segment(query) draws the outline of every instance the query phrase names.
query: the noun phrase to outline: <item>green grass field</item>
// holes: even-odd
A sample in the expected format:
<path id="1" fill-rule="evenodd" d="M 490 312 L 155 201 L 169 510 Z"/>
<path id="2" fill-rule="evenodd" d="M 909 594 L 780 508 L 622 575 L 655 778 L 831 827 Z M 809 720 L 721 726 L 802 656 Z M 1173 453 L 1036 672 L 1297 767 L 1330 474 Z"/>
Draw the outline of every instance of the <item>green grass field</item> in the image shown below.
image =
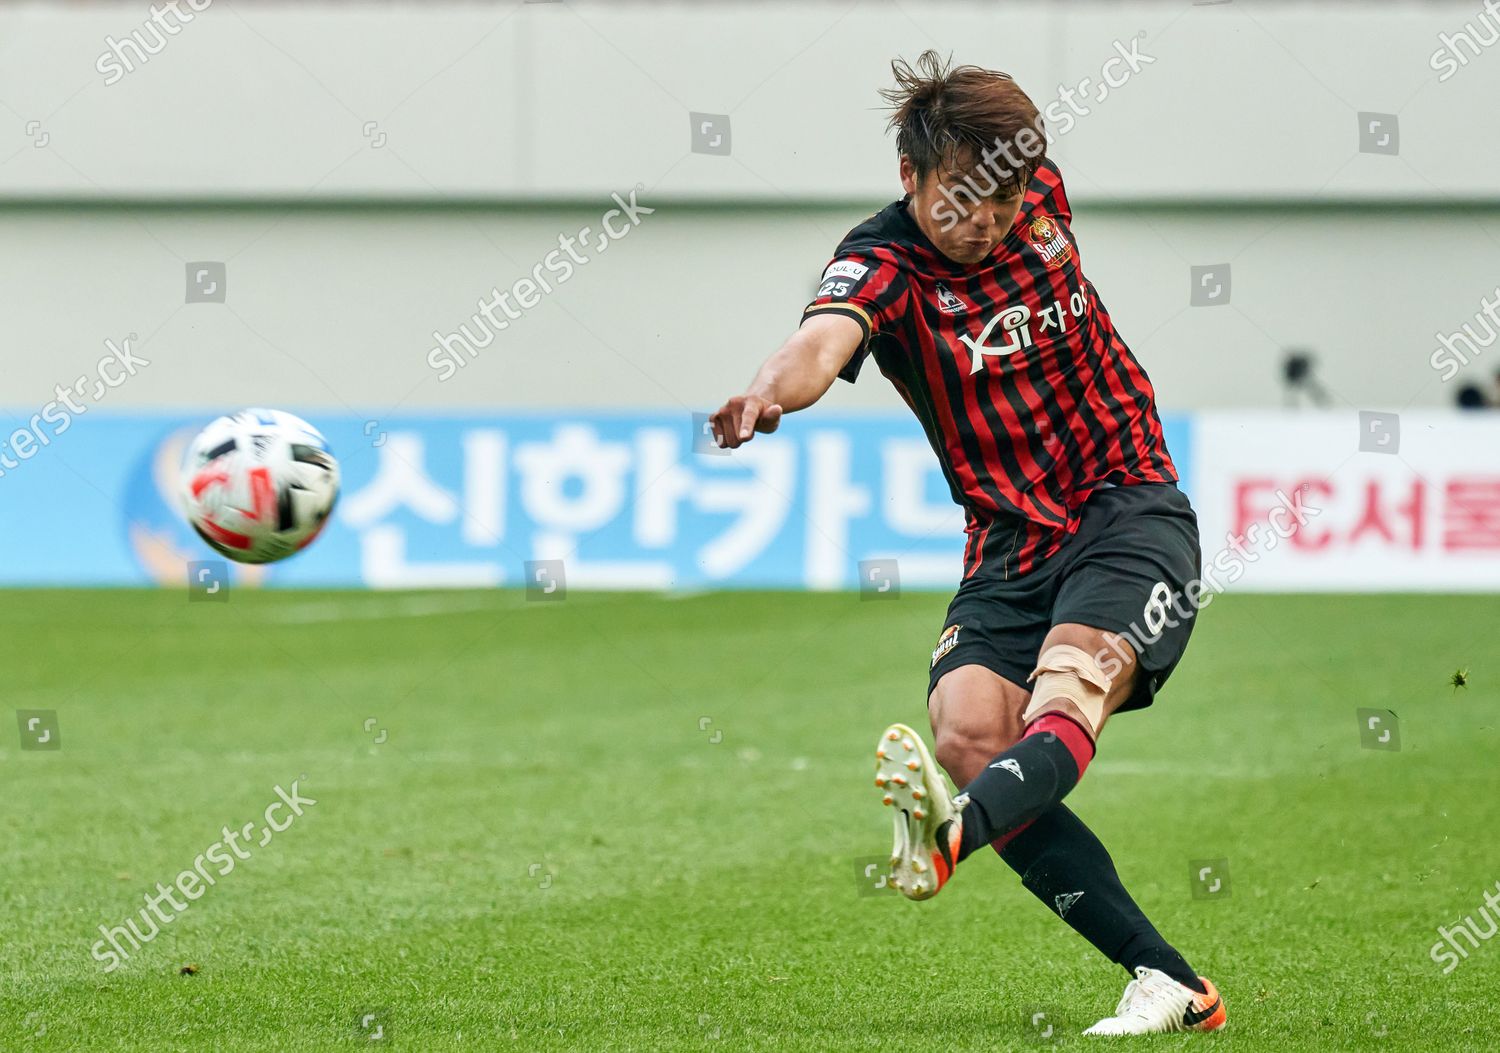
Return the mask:
<path id="1" fill-rule="evenodd" d="M 341 1049 L 382 1039 L 406 1049 L 981 1050 L 1045 1048 L 1030 1019 L 1040 1011 L 1065 1043 L 1113 1007 L 1126 978 L 1031 898 L 996 858 L 977 858 L 931 903 L 861 893 L 857 862 L 889 848 L 889 821 L 871 786 L 873 738 L 893 718 L 924 726 L 925 668 L 947 597 L 861 602 L 854 595 L 571 595 L 562 603 L 527 602 L 515 593 L 355 594 L 235 592 L 228 603 L 190 603 L 176 592 L 7 592 L 0 627 L 8 709 L 57 710 L 60 751 L 26 750 L 8 712 L 0 748 L 3 830 L 0 877 L 0 1049 Z M 1153 710 L 1117 719 L 1071 803 L 1112 849 L 1124 879 L 1165 934 L 1224 989 L 1231 1023 L 1219 1036 L 1165 1036 L 1138 1044 L 1223 1049 L 1495 1049 L 1500 1028 L 1500 938 L 1480 946 L 1447 977 L 1428 955 L 1438 927 L 1475 915 L 1500 876 L 1497 829 L 1500 600 L 1478 597 L 1223 597 L 1205 611 L 1184 664 Z M 317 805 L 235 867 L 112 973 L 90 954 L 102 924 L 119 925 L 233 827 L 256 820 L 293 779 Z M 1355 708 L 1392 708 L 1401 718 L 1401 752 L 1361 749 Z M 1194 899 L 1189 861 L 1228 859 L 1229 896 Z M 1467 666 L 1473 683 L 1455 692 L 1447 678 Z"/>

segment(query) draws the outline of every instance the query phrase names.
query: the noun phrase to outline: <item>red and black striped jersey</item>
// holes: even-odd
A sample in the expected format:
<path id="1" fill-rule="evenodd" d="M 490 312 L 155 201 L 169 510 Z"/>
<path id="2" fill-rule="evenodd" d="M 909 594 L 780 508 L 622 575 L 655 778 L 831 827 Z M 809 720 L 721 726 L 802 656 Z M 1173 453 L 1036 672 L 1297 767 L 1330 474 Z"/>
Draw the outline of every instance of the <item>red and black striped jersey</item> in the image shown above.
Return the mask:
<path id="1" fill-rule="evenodd" d="M 1045 160 L 1030 183 L 1014 225 L 992 255 L 972 266 L 954 263 L 934 247 L 908 212 L 908 198 L 893 203 L 851 231 L 840 245 L 805 316 L 833 311 L 855 318 L 866 338 L 839 375 L 852 382 L 869 354 L 920 419 L 955 498 L 967 511 L 966 578 L 981 569 L 1008 578 L 1025 573 L 1053 553 L 1078 526 L 1077 509 L 1099 486 L 1176 481 L 1176 471 L 1167 451 L 1150 381 L 1118 332 L 1094 287 L 1084 276 L 1070 228 L 1071 212 L 1059 171 Z"/>

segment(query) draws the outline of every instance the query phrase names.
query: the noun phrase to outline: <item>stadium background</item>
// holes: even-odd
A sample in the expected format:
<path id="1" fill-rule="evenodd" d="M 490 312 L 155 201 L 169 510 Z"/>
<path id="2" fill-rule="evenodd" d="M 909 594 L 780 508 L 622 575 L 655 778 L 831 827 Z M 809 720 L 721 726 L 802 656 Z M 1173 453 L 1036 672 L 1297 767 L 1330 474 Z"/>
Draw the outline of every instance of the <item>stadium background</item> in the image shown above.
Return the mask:
<path id="1" fill-rule="evenodd" d="M 334 1050 L 377 1041 L 413 1049 L 817 1051 L 937 1044 L 955 1052 L 1063 1045 L 1113 1007 L 1124 977 L 991 860 L 973 863 L 932 903 L 907 904 L 882 881 L 889 826 L 869 791 L 871 737 L 891 719 L 922 726 L 927 664 L 958 569 L 960 528 L 916 424 L 873 372 L 731 456 L 695 451 L 695 418 L 737 391 L 794 324 L 842 232 L 896 195 L 895 162 L 876 97 L 892 58 L 932 47 L 1012 71 L 1043 107 L 1132 48 L 1153 59 L 1056 130 L 1086 270 L 1157 385 L 1172 448 L 1201 516 L 1208 559 L 1228 540 L 1240 573 L 1200 616 L 1188 656 L 1150 713 L 1113 722 L 1070 806 L 1097 831 L 1144 910 L 1225 993 L 1231 1021 L 1216 1050 L 1493 1049 L 1500 1018 L 1495 992 L 1495 638 L 1500 632 L 1500 413 L 1453 404 L 1497 399 L 1490 306 L 1500 300 L 1500 148 L 1492 131 L 1500 48 L 1476 46 L 1447 78 L 1432 56 L 1459 34 L 1491 38 L 1478 2 L 730 3 L 292 3 L 216 0 L 157 44 L 144 3 L 0 3 L 0 317 L 6 322 L 0 437 L 0 642 L 8 729 L 0 745 L 0 1049 Z M 256 573 L 226 568 L 184 528 L 171 499 L 179 444 L 212 415 L 257 404 L 299 411 L 326 430 L 346 474 L 336 521 L 307 553 Z M 317 805 L 159 927 L 142 904 L 297 785 Z M 516 283 L 631 194 L 652 210 L 544 295 Z M 447 379 L 428 360 L 497 288 L 536 302 Z M 1279 491 L 1320 510 L 1294 537 L 1267 534 Z M 1451 380 L 1432 360 L 1467 325 L 1478 354 Z M 893 939 L 921 965 L 893 969 Z"/>
<path id="2" fill-rule="evenodd" d="M 185 429 L 238 405 L 300 410 L 326 429 L 346 469 L 345 503 L 315 556 L 244 579 L 269 583 L 395 586 L 521 583 L 526 560 L 564 559 L 572 586 L 853 588 L 861 559 L 897 558 L 906 586 L 947 587 L 956 578 L 959 519 L 893 391 L 876 377 L 845 386 L 773 441 L 724 459 L 693 453 L 693 418 L 738 389 L 794 323 L 841 233 L 898 192 L 877 98 L 889 57 L 932 45 L 1011 70 L 1044 108 L 1133 48 L 1138 69 L 1115 61 L 1105 98 L 1090 85 L 1055 129 L 1087 269 L 1153 377 L 1208 539 L 1243 531 L 1277 490 L 1326 479 L 1319 529 L 1259 561 L 1237 586 L 1268 589 L 1494 588 L 1500 584 L 1496 419 L 1450 412 L 1465 383 L 1495 398 L 1498 361 L 1481 354 L 1452 381 L 1430 363 L 1442 333 L 1486 331 L 1481 302 L 1496 295 L 1498 144 L 1473 123 L 1500 86 L 1500 63 L 1467 50 L 1447 81 L 1434 54 L 1474 16 L 1462 4 L 1148 4 L 865 4 L 213 4 L 158 44 L 146 15 L 126 5 L 7 5 L 0 176 L 0 271 L 10 327 L 5 428 L 38 431 L 0 487 L 0 580 L 11 584 L 178 583 L 201 550 L 172 509 L 170 467 Z M 435 369 L 440 339 L 475 323 L 478 301 L 529 276 L 567 234 L 598 227 L 616 192 L 651 209 L 458 368 Z M 86 405 L 65 433 L 34 416 L 128 334 L 145 366 Z M 1324 406 L 1283 380 L 1287 355 L 1310 351 Z"/>

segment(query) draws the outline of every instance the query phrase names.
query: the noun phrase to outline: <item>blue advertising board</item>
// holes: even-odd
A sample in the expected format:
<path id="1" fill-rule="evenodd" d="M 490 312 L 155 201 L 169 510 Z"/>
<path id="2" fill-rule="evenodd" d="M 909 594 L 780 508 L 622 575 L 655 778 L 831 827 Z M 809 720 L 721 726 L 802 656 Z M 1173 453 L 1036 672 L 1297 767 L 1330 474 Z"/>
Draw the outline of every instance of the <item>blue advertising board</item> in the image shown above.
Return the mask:
<path id="1" fill-rule="evenodd" d="M 270 567 L 232 569 L 241 585 L 342 587 L 522 586 L 528 561 L 563 560 L 569 588 L 695 589 L 725 587 L 844 589 L 857 587 L 861 560 L 897 559 L 903 588 L 952 588 L 959 578 L 964 526 L 920 427 L 904 414 L 806 414 L 787 419 L 780 431 L 730 453 L 708 448 L 689 413 L 571 413 L 425 416 L 369 421 L 349 415 L 303 412 L 324 433 L 341 464 L 344 490 L 330 526 L 305 553 Z M 176 494 L 183 451 L 194 433 L 213 415 L 126 415 L 97 412 L 75 419 L 67 431 L 0 470 L 0 585 L 182 585 L 188 561 L 216 558 L 184 522 Z M 1189 420 L 1168 419 L 1168 442 L 1186 479 Z M 9 427 L 22 426 L 30 415 L 2 415 Z"/>

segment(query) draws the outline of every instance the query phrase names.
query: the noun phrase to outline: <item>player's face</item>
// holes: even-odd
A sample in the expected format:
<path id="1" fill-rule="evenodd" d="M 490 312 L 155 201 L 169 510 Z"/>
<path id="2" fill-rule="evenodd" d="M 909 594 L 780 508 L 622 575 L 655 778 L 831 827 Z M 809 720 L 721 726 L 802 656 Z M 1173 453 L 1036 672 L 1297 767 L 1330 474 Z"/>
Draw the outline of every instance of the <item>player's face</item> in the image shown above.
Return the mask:
<path id="1" fill-rule="evenodd" d="M 945 256 L 959 264 L 975 264 L 990 255 L 1004 238 L 1014 223 L 1024 197 L 1024 189 L 1013 191 L 1004 190 L 982 197 L 975 191 L 994 185 L 981 174 L 967 176 L 959 172 L 932 171 L 919 180 L 909 159 L 904 156 L 901 160 L 902 186 L 911 196 L 910 211 L 922 231 Z"/>

